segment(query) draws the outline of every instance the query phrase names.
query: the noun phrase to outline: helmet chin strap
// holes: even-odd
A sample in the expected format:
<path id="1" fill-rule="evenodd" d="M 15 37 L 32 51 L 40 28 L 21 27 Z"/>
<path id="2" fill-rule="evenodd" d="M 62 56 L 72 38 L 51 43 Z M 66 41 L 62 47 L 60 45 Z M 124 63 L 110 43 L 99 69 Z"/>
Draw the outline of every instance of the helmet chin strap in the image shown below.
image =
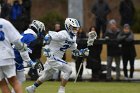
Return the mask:
<path id="1" fill-rule="evenodd" d="M 71 32 L 75 35 L 78 33 L 76 32 Z"/>
<path id="2" fill-rule="evenodd" d="M 77 33 L 74 33 L 70 31 L 69 34 L 72 39 L 74 36 L 76 36 Z"/>

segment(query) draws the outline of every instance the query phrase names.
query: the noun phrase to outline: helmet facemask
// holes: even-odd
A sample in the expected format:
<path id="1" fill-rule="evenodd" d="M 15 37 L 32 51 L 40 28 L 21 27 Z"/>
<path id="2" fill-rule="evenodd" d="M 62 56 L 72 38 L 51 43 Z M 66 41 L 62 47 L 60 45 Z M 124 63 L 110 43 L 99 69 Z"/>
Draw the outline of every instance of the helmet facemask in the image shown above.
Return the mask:
<path id="1" fill-rule="evenodd" d="M 76 35 L 79 30 L 80 26 L 78 21 L 76 19 L 72 18 L 67 18 L 65 21 L 65 27 L 68 32 L 74 35 Z"/>

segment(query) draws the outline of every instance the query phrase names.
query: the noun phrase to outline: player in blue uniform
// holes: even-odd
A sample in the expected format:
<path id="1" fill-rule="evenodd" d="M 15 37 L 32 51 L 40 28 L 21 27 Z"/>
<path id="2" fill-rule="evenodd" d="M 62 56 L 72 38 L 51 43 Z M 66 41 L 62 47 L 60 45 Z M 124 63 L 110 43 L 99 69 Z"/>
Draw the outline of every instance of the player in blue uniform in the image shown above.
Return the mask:
<path id="1" fill-rule="evenodd" d="M 37 20 L 33 20 L 28 29 L 23 32 L 22 35 L 23 36 L 21 40 L 22 42 L 27 44 L 27 46 L 29 49 L 29 55 L 32 60 L 35 61 L 41 57 L 41 51 L 43 44 L 43 39 L 45 35 L 45 27 L 44 23 L 41 22 Z M 21 83 L 25 81 L 26 79 L 24 73 L 23 59 L 22 58 L 20 54 L 17 49 L 14 48 L 15 57 L 16 65 L 17 77 L 20 82 Z M 12 92 L 13 93 L 15 93 L 13 89 Z M 34 69 L 35 71 L 37 70 L 35 69 Z M 38 72 L 34 73 L 37 74 L 37 73 Z"/>

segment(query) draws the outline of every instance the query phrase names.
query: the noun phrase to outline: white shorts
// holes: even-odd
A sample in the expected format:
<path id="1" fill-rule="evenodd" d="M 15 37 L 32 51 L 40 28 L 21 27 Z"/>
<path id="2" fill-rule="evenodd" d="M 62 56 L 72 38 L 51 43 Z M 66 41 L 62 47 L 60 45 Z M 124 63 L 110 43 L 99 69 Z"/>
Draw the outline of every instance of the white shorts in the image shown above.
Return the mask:
<path id="1" fill-rule="evenodd" d="M 40 81 L 43 82 L 46 80 L 48 80 L 52 78 L 54 73 L 59 70 L 59 71 L 63 71 L 62 72 L 70 74 L 71 70 L 71 67 L 63 60 L 59 58 L 55 58 L 51 60 L 50 60 L 44 64 L 44 69 L 41 76 L 39 78 Z"/>
<path id="2" fill-rule="evenodd" d="M 27 79 L 26 78 L 24 72 L 24 70 L 20 71 L 15 72 L 17 73 L 17 78 L 21 84 L 23 82 Z"/>
<path id="3" fill-rule="evenodd" d="M 10 78 L 14 76 L 16 76 L 16 70 L 15 65 L 8 65 L 6 66 L 0 66 L 0 81 L 4 78 Z"/>

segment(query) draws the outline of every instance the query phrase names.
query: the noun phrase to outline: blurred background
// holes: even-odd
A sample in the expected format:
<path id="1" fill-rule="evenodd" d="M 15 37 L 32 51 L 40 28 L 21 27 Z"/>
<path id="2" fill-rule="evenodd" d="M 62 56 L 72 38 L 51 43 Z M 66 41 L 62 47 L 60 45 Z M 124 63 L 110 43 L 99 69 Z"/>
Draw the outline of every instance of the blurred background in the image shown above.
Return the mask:
<path id="1" fill-rule="evenodd" d="M 97 3 L 97 2 L 101 0 L 0 0 L 0 8 L 1 14 L 0 16 L 11 21 L 21 34 L 26 28 L 27 30 L 28 26 L 33 19 L 36 19 L 41 21 L 45 23 L 47 30 L 55 30 L 54 26 L 57 22 L 61 24 L 61 29 L 65 29 L 64 24 L 65 18 L 69 17 L 73 17 L 79 20 L 80 23 L 83 31 L 85 32 L 85 34 L 89 32 L 90 27 L 96 25 L 97 18 L 99 13 L 99 15 L 104 15 L 100 12 L 99 12 L 94 11 L 96 10 L 94 6 L 96 5 L 96 8 L 100 8 Z M 130 25 L 130 26 L 134 35 L 134 40 L 140 40 L 140 0 L 127 0 L 132 2 L 133 5 L 129 4 L 128 3 L 128 7 L 127 7 L 120 9 L 121 5 L 121 2 L 126 0 L 103 0 L 107 5 L 109 8 L 109 12 L 105 15 L 106 17 L 105 22 L 106 20 L 106 26 L 107 30 L 109 28 L 108 23 L 112 18 L 116 21 L 118 28 L 122 29 L 124 24 L 122 24 L 123 17 L 127 17 L 127 14 L 126 16 L 122 16 L 121 12 L 123 11 L 123 12 L 127 11 L 130 16 L 132 13 L 132 23 L 126 23 Z M 108 45 L 104 44 L 103 45 L 101 53 L 101 63 L 106 63 L 107 59 L 107 46 Z M 135 45 L 137 55 L 135 59 L 137 60 L 136 63 L 140 65 L 140 47 L 139 43 Z M 71 62 L 75 62 L 75 60 L 72 56 L 70 51 L 69 49 L 66 53 L 66 61 Z M 44 62 L 46 59 L 44 56 L 40 59 Z M 88 70 L 89 69 L 83 68 L 87 70 L 87 72 L 84 69 L 84 73 L 88 72 Z M 99 17 L 100 21 L 104 21 L 104 19 L 100 18 Z M 139 72 L 140 72 L 140 68 L 135 69 Z M 104 5 L 100 7 L 104 8 Z M 121 63 L 121 68 L 123 69 L 122 65 Z M 100 33 L 101 35 L 104 33 Z M 104 37 L 100 37 L 98 38 L 102 38 Z M 129 9 L 132 8 L 133 6 L 133 9 Z M 140 73 L 136 74 L 139 75 Z M 17 5 L 18 2 L 18 7 Z M 107 10 L 102 10 L 105 11 Z M 86 67 L 86 62 L 85 65 Z"/>

